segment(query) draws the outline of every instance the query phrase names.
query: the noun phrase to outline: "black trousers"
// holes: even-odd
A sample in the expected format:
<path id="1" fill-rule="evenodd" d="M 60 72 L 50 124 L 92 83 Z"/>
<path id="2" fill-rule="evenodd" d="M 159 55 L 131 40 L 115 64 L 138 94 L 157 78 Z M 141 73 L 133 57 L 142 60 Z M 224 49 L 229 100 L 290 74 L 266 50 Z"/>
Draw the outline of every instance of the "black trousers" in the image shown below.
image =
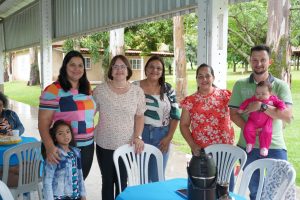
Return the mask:
<path id="1" fill-rule="evenodd" d="M 89 173 L 92 165 L 94 153 L 95 146 L 93 142 L 92 144 L 88 145 L 89 146 L 78 147 L 81 151 L 81 159 L 83 175 L 84 180 L 85 180 Z"/>
<path id="2" fill-rule="evenodd" d="M 113 156 L 114 150 L 110 150 L 101 148 L 100 146 L 96 145 L 96 153 L 98 162 L 102 176 L 102 199 L 105 200 L 114 200 L 119 193 L 120 193 L 118 185 L 118 181 L 114 163 L 113 162 Z M 127 175 L 125 166 L 123 162 L 124 161 L 119 160 L 121 183 L 122 190 L 126 189 L 127 183 Z"/>

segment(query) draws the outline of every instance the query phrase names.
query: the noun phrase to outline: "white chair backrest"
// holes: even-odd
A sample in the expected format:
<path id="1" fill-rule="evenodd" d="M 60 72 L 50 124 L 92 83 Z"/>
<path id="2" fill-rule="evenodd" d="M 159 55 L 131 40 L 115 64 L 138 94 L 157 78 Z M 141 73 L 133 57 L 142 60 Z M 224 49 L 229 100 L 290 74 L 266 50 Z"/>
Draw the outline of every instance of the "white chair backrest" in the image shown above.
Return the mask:
<path id="1" fill-rule="evenodd" d="M 15 199 L 19 194 L 20 194 L 36 190 L 38 190 L 39 174 L 40 170 L 40 166 L 42 158 L 41 153 L 41 142 L 34 142 L 30 143 L 25 143 L 9 149 L 4 152 L 3 159 L 3 179 L 2 177 L 3 182 L 7 184 L 8 177 L 9 171 L 9 161 L 11 156 L 15 154 L 17 156 L 19 163 L 19 173 L 18 186 L 15 188 L 11 188 L 11 191 Z"/>
<path id="2" fill-rule="evenodd" d="M 284 197 L 286 193 L 293 184 L 295 182 L 296 174 L 295 170 L 289 162 L 284 160 L 271 159 L 265 158 L 267 159 L 260 159 L 253 162 L 248 165 L 245 169 L 241 180 L 241 184 L 239 189 L 238 194 L 245 196 L 247 192 L 248 186 L 251 179 L 253 173 L 257 170 L 259 170 L 259 176 L 260 174 L 257 193 L 256 200 L 262 199 L 266 199 L 279 200 L 285 199 Z"/>
<path id="3" fill-rule="evenodd" d="M 218 174 L 218 178 L 217 176 L 219 182 L 225 182 L 229 183 L 231 175 L 238 161 L 239 163 L 240 161 L 240 170 L 241 168 L 242 169 L 245 164 L 247 159 L 247 155 L 245 151 L 242 149 L 236 146 L 227 144 L 213 144 L 205 148 L 205 152 L 208 154 L 208 153 L 212 153 L 213 158 L 217 167 Z M 239 176 L 241 169 L 238 175 Z"/>
<path id="4" fill-rule="evenodd" d="M 120 179 L 119 158 L 122 158 L 126 168 L 128 179 L 128 186 L 130 186 L 148 183 L 148 165 L 151 154 L 156 158 L 158 171 L 158 175 L 159 181 L 164 180 L 163 167 L 163 157 L 161 151 L 153 145 L 145 144 L 143 152 L 140 154 L 136 154 L 133 146 L 127 144 L 122 146 L 115 150 L 113 155 L 113 159 L 117 174 L 118 178 L 119 186 L 119 191 L 122 191 Z"/>
<path id="5" fill-rule="evenodd" d="M 9 189 L 5 183 L 0 180 L 0 196 L 1 196 L 3 200 L 14 200 L 14 199 Z"/>

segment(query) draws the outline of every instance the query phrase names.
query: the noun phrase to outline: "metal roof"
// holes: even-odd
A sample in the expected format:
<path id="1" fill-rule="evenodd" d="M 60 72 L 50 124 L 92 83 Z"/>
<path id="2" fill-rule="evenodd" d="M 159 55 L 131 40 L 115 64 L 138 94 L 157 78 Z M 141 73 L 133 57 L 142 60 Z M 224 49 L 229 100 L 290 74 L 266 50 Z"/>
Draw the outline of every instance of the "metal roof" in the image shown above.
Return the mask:
<path id="1" fill-rule="evenodd" d="M 22 9 L 28 5 L 34 2 L 36 0 L 0 0 L 0 18 L 4 19 L 5 18 L 13 14 Z"/>
<path id="2" fill-rule="evenodd" d="M 100 31 L 111 30 L 117 28 L 124 27 L 155 20 L 172 17 L 178 15 L 194 12 L 198 5 L 199 0 L 42 0 L 51 3 L 52 21 L 52 37 L 53 41 L 57 41 L 78 35 L 82 35 Z M 24 48 L 35 45 L 39 45 L 41 38 L 41 13 L 40 8 L 41 0 L 0 0 L 0 38 L 4 38 L 4 44 L 0 41 L 6 51 Z M 228 0 L 229 3 L 245 2 L 251 0 Z"/>

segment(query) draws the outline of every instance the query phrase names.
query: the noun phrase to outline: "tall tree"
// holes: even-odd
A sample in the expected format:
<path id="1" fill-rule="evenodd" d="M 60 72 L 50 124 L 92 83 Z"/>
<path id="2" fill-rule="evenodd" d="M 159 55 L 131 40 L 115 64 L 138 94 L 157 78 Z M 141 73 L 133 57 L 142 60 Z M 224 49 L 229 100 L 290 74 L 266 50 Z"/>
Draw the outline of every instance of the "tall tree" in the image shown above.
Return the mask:
<path id="1" fill-rule="evenodd" d="M 229 60 L 232 59 L 239 59 L 239 62 L 243 62 L 243 61 L 248 59 L 249 54 L 249 50 L 253 45 L 265 43 L 266 39 L 267 27 L 267 0 L 258 0 L 249 2 L 234 4 L 229 7 L 228 36 L 228 56 L 229 62 L 237 62 L 237 60 Z"/>
<path id="2" fill-rule="evenodd" d="M 40 83 L 39 69 L 38 62 L 38 48 L 36 47 L 31 47 L 33 48 L 29 48 L 30 62 L 30 75 L 29 80 L 27 84 L 29 86 L 35 85 L 39 85 Z"/>
<path id="3" fill-rule="evenodd" d="M 177 16 L 173 17 L 173 23 L 174 43 L 174 51 L 176 74 L 176 95 L 178 99 L 178 101 L 182 100 L 186 95 L 187 97 L 187 86 L 186 65 L 186 57 L 184 39 L 184 29 L 183 16 Z"/>
<path id="4" fill-rule="evenodd" d="M 273 75 L 279 78 L 283 79 L 290 84 L 290 68 L 289 63 L 290 57 L 289 30 L 289 14 L 290 4 L 289 0 L 268 0 L 268 23 L 267 44 L 272 48 L 272 56 L 273 62 L 270 68 Z"/>
<path id="5" fill-rule="evenodd" d="M 193 14 L 184 15 L 184 27 L 185 31 L 184 42 L 185 40 L 186 57 L 187 59 L 190 64 L 191 69 L 193 69 L 193 63 L 194 65 L 197 61 L 197 49 L 198 31 L 198 18 L 196 14 L 195 13 L 191 13 Z"/>
<path id="6" fill-rule="evenodd" d="M 298 0 L 291 0 L 290 24 L 290 28 L 291 32 L 290 33 L 290 37 L 291 45 L 296 47 L 300 46 L 300 1 Z"/>
<path id="7" fill-rule="evenodd" d="M 172 26 L 173 28 L 172 20 L 168 19 L 164 20 L 162 20 L 153 22 L 145 23 L 125 28 L 125 39 L 126 47 L 129 49 L 137 49 L 142 51 L 145 53 L 149 53 L 152 51 L 157 51 L 159 47 L 162 43 L 169 45 L 169 48 L 171 52 L 173 49 L 173 31 Z"/>

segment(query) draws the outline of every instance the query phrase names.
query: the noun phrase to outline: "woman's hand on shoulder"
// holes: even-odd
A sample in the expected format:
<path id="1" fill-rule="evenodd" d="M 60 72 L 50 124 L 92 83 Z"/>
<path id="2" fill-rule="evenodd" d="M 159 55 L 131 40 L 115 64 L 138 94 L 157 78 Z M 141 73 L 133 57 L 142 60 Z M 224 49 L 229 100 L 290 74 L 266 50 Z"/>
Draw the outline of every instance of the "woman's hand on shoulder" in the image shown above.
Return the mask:
<path id="1" fill-rule="evenodd" d="M 131 143 L 131 145 L 134 145 L 135 147 L 135 152 L 139 154 L 140 153 L 144 150 L 144 142 L 141 138 L 137 137 L 134 137 Z"/>
<path id="2" fill-rule="evenodd" d="M 61 159 L 59 153 L 59 149 L 55 146 L 53 146 L 53 147 L 49 149 L 50 148 L 46 149 L 46 152 L 47 158 L 46 158 L 48 162 L 54 164 L 58 164 Z"/>

